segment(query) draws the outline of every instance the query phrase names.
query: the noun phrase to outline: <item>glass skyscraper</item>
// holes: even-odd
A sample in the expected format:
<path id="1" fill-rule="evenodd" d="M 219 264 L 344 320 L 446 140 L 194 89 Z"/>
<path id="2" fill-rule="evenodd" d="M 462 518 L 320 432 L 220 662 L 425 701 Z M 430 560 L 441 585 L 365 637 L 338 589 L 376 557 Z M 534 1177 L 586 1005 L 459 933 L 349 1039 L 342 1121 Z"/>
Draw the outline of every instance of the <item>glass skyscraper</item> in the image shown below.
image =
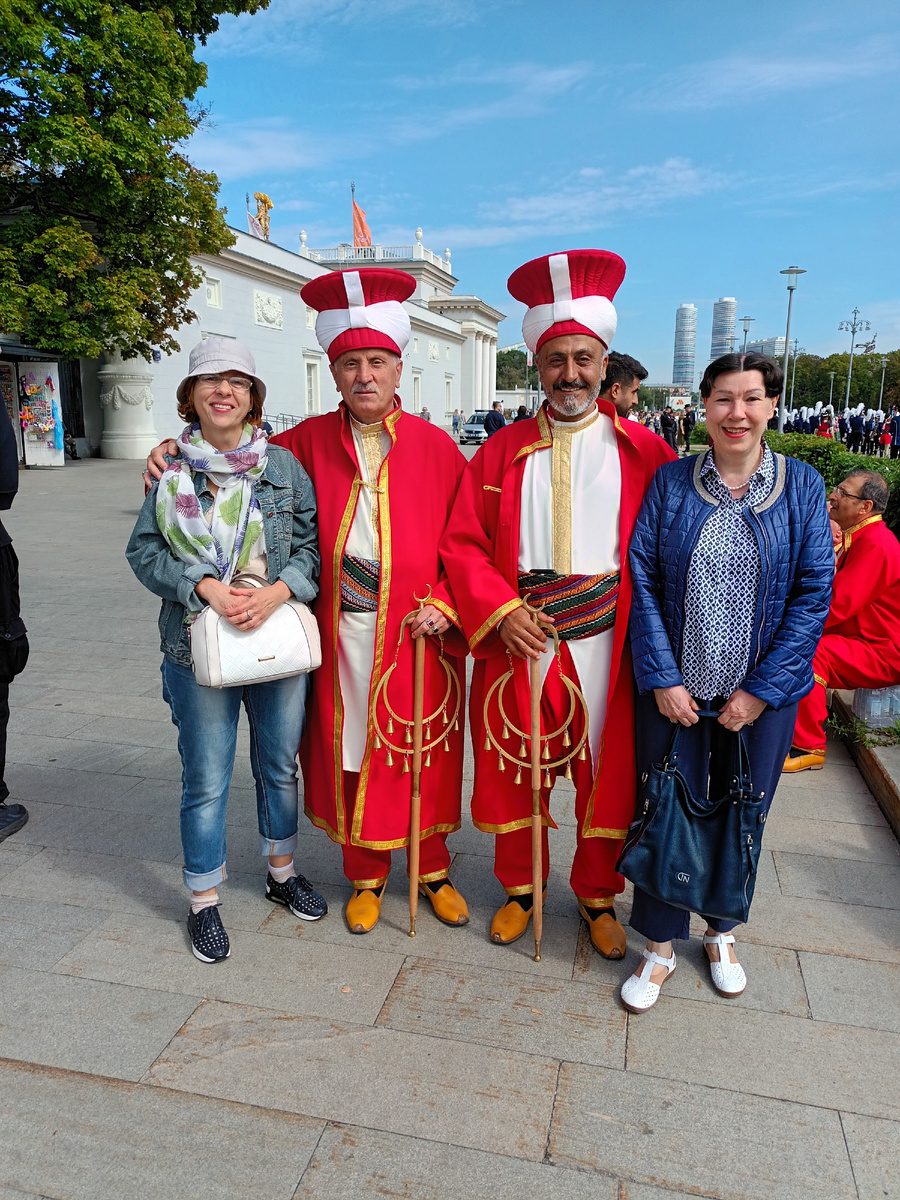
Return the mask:
<path id="1" fill-rule="evenodd" d="M 733 353 L 735 344 L 736 308 L 736 298 L 721 298 L 714 304 L 713 312 L 710 359 L 712 361 L 726 354 Z"/>
<path id="2" fill-rule="evenodd" d="M 692 391 L 694 384 L 694 372 L 698 310 L 694 304 L 684 303 L 676 311 L 675 337 L 672 381 L 674 387 Z"/>

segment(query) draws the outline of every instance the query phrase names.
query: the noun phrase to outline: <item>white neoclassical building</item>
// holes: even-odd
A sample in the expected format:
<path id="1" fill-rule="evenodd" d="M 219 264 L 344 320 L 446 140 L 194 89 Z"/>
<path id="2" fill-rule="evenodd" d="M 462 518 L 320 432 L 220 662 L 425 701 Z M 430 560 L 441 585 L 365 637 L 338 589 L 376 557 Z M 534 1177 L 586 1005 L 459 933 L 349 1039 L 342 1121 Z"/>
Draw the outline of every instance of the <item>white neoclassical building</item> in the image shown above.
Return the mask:
<path id="1" fill-rule="evenodd" d="M 449 249 L 441 257 L 424 247 L 420 228 L 411 246 L 307 248 L 304 233 L 297 253 L 234 229 L 235 244 L 218 255 L 197 258 L 205 279 L 190 301 L 198 319 L 176 331 L 181 350 L 171 356 L 155 355 L 153 363 L 109 355 L 102 361 L 67 362 L 59 355 L 40 353 L 0 334 L 0 367 L 8 373 L 0 381 L 12 417 L 17 403 L 15 390 L 33 375 L 52 377 L 65 427 L 78 441 L 80 452 L 127 459 L 142 459 L 161 436 L 176 433 L 182 425 L 176 411 L 176 385 L 187 373 L 190 348 L 206 336 L 236 338 L 250 347 L 267 386 L 266 416 L 277 430 L 311 415 L 335 409 L 339 401 L 326 356 L 315 339 L 315 312 L 300 299 L 303 284 L 332 270 L 375 264 L 404 270 L 416 278 L 416 291 L 406 303 L 413 335 L 405 352 L 401 392 L 406 409 L 419 413 L 427 407 L 435 423 L 448 425 L 455 408 L 467 413 L 489 407 L 494 398 L 498 324 L 505 316 L 473 295 L 454 295 L 457 282 L 451 270 Z"/>

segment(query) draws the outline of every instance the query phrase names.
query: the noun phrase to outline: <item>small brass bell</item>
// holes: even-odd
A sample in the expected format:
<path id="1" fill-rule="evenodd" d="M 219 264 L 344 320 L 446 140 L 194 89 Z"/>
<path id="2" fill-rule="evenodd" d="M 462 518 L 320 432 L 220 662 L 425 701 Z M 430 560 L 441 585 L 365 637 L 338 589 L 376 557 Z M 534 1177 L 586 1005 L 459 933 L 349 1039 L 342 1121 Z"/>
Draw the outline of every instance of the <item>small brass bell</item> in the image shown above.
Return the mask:
<path id="1" fill-rule="evenodd" d="M 424 766 L 429 768 L 431 765 L 431 751 L 429 750 L 426 755 Z"/>
<path id="2" fill-rule="evenodd" d="M 514 781 L 515 784 L 521 784 L 522 780 L 522 769 L 523 768 L 519 767 L 516 774 Z"/>
<path id="3" fill-rule="evenodd" d="M 571 766 L 571 761 L 570 759 L 566 761 L 566 765 L 564 774 L 564 778 L 568 780 L 572 780 L 573 776 Z"/>
<path id="4" fill-rule="evenodd" d="M 505 719 L 502 732 L 502 737 L 504 740 L 509 739 L 510 735 L 509 728 Z"/>
<path id="5" fill-rule="evenodd" d="M 393 765 L 393 759 L 391 749 L 392 748 L 388 747 L 386 753 L 386 765 L 391 766 Z"/>
<path id="6" fill-rule="evenodd" d="M 571 738 L 570 738 L 568 726 L 567 726 L 563 733 L 562 740 L 562 747 L 567 748 L 571 746 Z"/>
<path id="7" fill-rule="evenodd" d="M 387 734 L 393 734 L 394 730 L 393 721 L 392 717 L 389 714 L 386 730 Z"/>
<path id="8" fill-rule="evenodd" d="M 501 772 L 505 772 L 506 768 L 504 758 L 502 754 L 500 754 L 498 760 L 498 770 Z"/>
<path id="9" fill-rule="evenodd" d="M 578 757 L 578 761 L 586 761 L 587 757 L 586 744 L 583 744 L 579 752 Z"/>
<path id="10" fill-rule="evenodd" d="M 550 760 L 549 739 L 544 741 L 542 754 L 541 755 L 542 760 Z"/>
<path id="11" fill-rule="evenodd" d="M 425 741 L 431 741 L 431 727 L 430 723 L 425 726 L 424 737 Z"/>
<path id="12" fill-rule="evenodd" d="M 406 744 L 412 744 L 412 732 L 411 728 L 408 724 L 405 729 L 405 733 L 404 740 Z"/>
<path id="13" fill-rule="evenodd" d="M 491 747 L 490 737 L 486 734 L 484 749 L 485 751 L 489 751 Z"/>
<path id="14" fill-rule="evenodd" d="M 523 759 L 527 758 L 526 744 L 524 736 L 521 741 L 519 753 L 519 757 Z"/>
<path id="15" fill-rule="evenodd" d="M 448 718 L 446 706 L 444 706 L 442 710 L 442 723 L 447 726 L 448 723 Z"/>
<path id="16" fill-rule="evenodd" d="M 445 752 L 450 753 L 450 748 L 448 739 L 445 736 L 442 743 Z"/>
<path id="17" fill-rule="evenodd" d="M 377 751 L 381 748 L 382 744 L 380 737 L 376 733 L 373 743 L 373 749 Z"/>
<path id="18" fill-rule="evenodd" d="M 458 719 L 454 721 L 454 731 L 458 732 L 459 730 L 459 724 Z"/>
<path id="19" fill-rule="evenodd" d="M 545 773 L 544 784 L 545 788 L 552 788 L 552 782 L 550 772 L 548 768 Z"/>
<path id="20" fill-rule="evenodd" d="M 409 764 L 409 758 L 406 754 L 403 757 L 403 773 L 408 773 L 410 769 Z"/>

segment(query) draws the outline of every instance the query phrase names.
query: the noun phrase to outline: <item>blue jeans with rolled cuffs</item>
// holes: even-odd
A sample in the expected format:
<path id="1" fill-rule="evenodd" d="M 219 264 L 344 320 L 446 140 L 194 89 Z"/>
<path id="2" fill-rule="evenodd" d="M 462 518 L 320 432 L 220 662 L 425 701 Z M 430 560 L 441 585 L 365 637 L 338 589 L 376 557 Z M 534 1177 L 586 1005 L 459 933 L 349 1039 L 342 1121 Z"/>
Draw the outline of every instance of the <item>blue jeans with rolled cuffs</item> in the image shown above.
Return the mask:
<path id="1" fill-rule="evenodd" d="M 707 795 L 725 796 L 728 787 L 731 758 L 732 735 L 712 719 L 701 719 L 697 724 L 683 729 L 678 766 L 693 796 Z M 767 707 L 753 724 L 743 729 L 754 789 L 765 793 L 767 811 L 772 802 L 791 743 L 798 706 L 796 702 L 777 711 Z M 661 943 L 689 938 L 690 913 L 662 901 L 635 887 L 630 925 L 649 940 Z M 654 763 L 662 761 L 670 745 L 675 726 L 659 712 L 653 692 L 638 698 L 636 706 L 636 754 L 639 777 Z M 740 923 L 699 914 L 716 933 L 729 933 Z M 725 700 L 719 698 L 701 705 L 704 709 L 721 709 Z"/>
<path id="2" fill-rule="evenodd" d="M 227 799 L 233 771 L 241 703 L 246 709 L 250 727 L 251 768 L 255 779 L 261 855 L 291 855 L 297 846 L 298 815 L 297 752 L 305 723 L 305 708 L 310 680 L 304 675 L 240 687 L 213 689 L 198 685 L 191 669 L 165 658 L 162 663 L 163 695 L 171 707 L 173 722 L 178 730 L 178 747 L 182 762 L 181 834 L 184 860 L 183 876 L 186 887 L 198 893 L 213 888 L 225 879 L 226 842 L 225 823 Z"/>

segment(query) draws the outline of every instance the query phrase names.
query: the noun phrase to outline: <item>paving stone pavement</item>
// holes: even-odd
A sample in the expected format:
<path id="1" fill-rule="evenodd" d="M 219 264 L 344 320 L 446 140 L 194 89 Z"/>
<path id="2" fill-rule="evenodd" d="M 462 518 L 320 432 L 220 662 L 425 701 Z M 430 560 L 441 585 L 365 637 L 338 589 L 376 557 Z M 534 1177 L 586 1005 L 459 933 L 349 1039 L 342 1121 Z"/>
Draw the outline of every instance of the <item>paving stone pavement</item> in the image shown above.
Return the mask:
<path id="1" fill-rule="evenodd" d="M 455 879 L 470 901 L 470 926 L 448 930 L 422 909 L 415 942 L 407 936 L 404 871 L 397 864 L 377 930 L 365 938 L 350 936 L 341 915 L 346 893 L 338 849 L 308 825 L 301 830 L 299 863 L 330 901 L 329 916 L 312 926 L 265 902 L 246 729 L 240 736 L 228 818 L 229 874 L 222 911 L 234 948 L 226 964 L 203 966 L 188 953 L 178 834 L 179 767 L 174 730 L 160 692 L 155 600 L 137 584 L 121 554 L 143 494 L 135 465 L 91 460 L 54 472 L 25 472 L 9 524 L 19 556 L 32 662 L 12 688 L 7 783 L 32 812 L 29 824 L 0 847 L 0 1200 L 121 1200 L 326 1200 L 389 1196 L 415 1200 L 672 1200 L 689 1195 L 741 1200 L 875 1200 L 900 1195 L 900 849 L 843 746 L 831 745 L 826 770 L 784 780 L 769 819 L 752 919 L 739 938 L 750 985 L 743 997 L 728 1003 L 715 995 L 698 941 L 679 947 L 679 970 L 651 1014 L 630 1017 L 618 1004 L 618 985 L 637 962 L 642 940 L 630 931 L 626 962 L 609 964 L 593 952 L 566 883 L 574 839 L 572 792 L 559 785 L 542 963 L 533 963 L 528 937 L 506 949 L 490 944 L 486 931 L 501 894 L 491 872 L 491 841 L 467 824 L 452 840 Z"/>

